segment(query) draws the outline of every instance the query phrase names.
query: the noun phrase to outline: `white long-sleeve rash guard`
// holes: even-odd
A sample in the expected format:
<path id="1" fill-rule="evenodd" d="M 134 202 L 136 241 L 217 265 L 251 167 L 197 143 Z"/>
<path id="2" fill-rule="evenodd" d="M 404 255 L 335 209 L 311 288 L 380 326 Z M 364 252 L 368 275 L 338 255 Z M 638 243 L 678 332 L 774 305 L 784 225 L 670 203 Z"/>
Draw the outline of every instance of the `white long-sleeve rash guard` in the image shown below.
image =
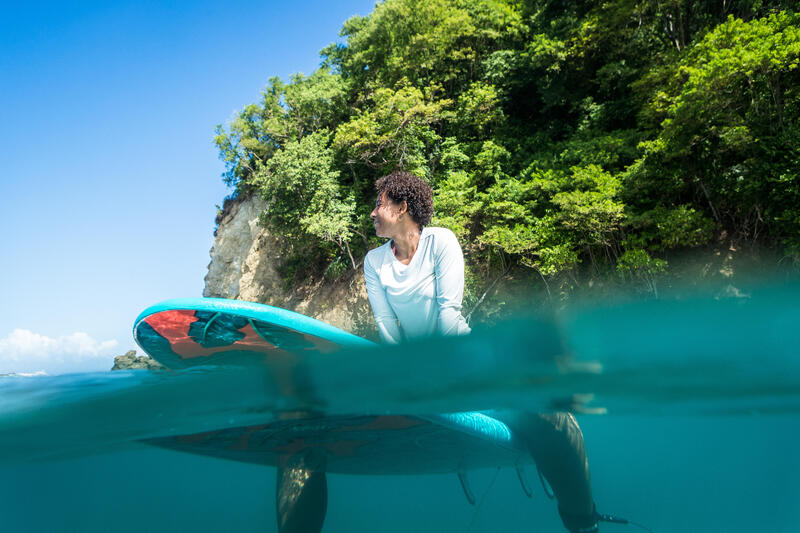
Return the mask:
<path id="1" fill-rule="evenodd" d="M 470 333 L 470 329 L 461 313 L 464 282 L 464 263 L 462 251 L 455 235 L 446 228 L 425 228 L 422 231 L 417 249 L 409 264 L 404 266 L 394 255 L 390 241 L 368 253 L 365 260 L 364 269 L 367 290 L 381 340 L 385 343 L 395 344 L 407 339 L 418 338 L 436 334 L 447 335 L 461 335 Z"/>

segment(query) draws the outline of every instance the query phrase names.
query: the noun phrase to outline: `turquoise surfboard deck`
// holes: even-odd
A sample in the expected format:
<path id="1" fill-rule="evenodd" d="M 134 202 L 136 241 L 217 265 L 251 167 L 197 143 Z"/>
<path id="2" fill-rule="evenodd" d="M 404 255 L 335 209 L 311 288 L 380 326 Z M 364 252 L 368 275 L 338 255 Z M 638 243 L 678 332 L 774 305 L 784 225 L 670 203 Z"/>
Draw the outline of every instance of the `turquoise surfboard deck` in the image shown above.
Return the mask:
<path id="1" fill-rule="evenodd" d="M 149 444 L 181 451 L 256 464 L 284 466 L 298 456 L 313 456 L 327 472 L 357 474 L 410 474 L 455 472 L 478 468 L 531 464 L 532 460 L 525 444 L 505 423 L 485 413 L 475 412 L 424 415 L 380 415 L 357 413 L 331 416 L 324 414 L 327 398 L 319 396 L 314 384 L 325 380 L 333 361 L 345 359 L 351 369 L 361 359 L 366 363 L 382 355 L 376 344 L 304 315 L 267 305 L 224 299 L 201 298 L 169 300 L 151 307 L 140 314 L 134 325 L 134 339 L 149 355 L 169 368 L 182 369 L 202 365 L 257 365 L 268 370 L 276 394 L 302 400 L 304 405 L 319 406 L 306 411 L 284 413 L 264 424 L 220 429 L 194 434 L 147 439 Z M 326 364 L 324 372 L 315 372 L 315 366 L 322 369 L 321 356 Z M 355 377 L 349 386 L 358 387 L 360 382 Z"/>

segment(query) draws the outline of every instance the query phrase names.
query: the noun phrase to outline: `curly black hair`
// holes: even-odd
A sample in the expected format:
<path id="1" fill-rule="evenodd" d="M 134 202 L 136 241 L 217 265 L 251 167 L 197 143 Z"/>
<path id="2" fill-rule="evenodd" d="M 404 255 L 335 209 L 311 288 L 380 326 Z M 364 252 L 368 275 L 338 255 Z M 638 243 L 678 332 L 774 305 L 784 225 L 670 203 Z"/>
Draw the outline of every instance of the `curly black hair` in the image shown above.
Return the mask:
<path id="1" fill-rule="evenodd" d="M 395 203 L 406 202 L 409 215 L 421 228 L 429 224 L 433 213 L 433 207 L 432 188 L 422 179 L 407 171 L 395 171 L 378 179 L 374 184 L 379 198 L 384 193 Z"/>

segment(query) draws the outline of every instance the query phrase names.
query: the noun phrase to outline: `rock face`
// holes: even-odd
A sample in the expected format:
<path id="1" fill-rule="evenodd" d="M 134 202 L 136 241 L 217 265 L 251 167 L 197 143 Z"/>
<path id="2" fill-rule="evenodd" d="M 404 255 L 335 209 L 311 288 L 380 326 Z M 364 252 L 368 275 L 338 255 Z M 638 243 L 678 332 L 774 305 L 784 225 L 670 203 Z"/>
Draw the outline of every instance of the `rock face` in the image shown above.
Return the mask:
<path id="1" fill-rule="evenodd" d="M 205 281 L 204 296 L 237 299 L 270 304 L 283 300 L 286 296 L 281 277 L 277 270 L 282 264 L 277 241 L 266 229 L 259 225 L 259 216 L 267 205 L 255 195 L 244 199 L 229 200 L 226 204 L 215 233 L 215 241 L 210 253 L 212 258 Z"/>
<path id="2" fill-rule="evenodd" d="M 267 304 L 295 311 L 318 319 L 360 335 L 373 336 L 374 328 L 361 268 L 356 272 L 350 271 L 334 281 L 321 279 L 312 284 L 299 287 L 289 287 L 280 273 L 284 260 L 280 241 L 259 223 L 259 217 L 266 207 L 266 203 L 255 195 L 227 201 L 219 218 L 203 293 L 205 297 L 228 298 Z"/>
<path id="3" fill-rule="evenodd" d="M 115 357 L 114 364 L 111 370 L 143 369 L 154 370 L 164 369 L 163 365 L 151 358 L 146 356 L 137 356 L 135 350 L 129 350 L 126 354 Z"/>

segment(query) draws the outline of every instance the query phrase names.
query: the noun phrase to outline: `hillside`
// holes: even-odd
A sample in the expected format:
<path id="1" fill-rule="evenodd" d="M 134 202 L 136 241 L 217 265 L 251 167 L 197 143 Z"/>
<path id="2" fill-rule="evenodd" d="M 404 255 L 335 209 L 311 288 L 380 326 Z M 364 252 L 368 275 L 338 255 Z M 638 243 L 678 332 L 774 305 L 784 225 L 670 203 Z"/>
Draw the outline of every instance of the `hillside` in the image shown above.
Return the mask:
<path id="1" fill-rule="evenodd" d="M 260 101 L 246 106 L 232 122 L 218 128 L 216 140 L 234 196 L 221 215 L 217 240 L 237 241 L 238 260 L 221 258 L 217 244 L 206 293 L 285 305 L 356 329 L 365 311 L 360 266 L 365 252 L 377 245 L 368 216 L 374 202 L 373 180 L 397 168 L 414 171 L 434 186 L 436 214 L 432 224 L 449 227 L 459 236 L 468 262 L 465 310 L 477 321 L 492 320 L 525 301 L 558 301 L 588 290 L 634 289 L 656 297 L 662 289 L 731 275 L 736 255 L 757 267 L 792 267 L 800 257 L 800 68 L 800 18 L 792 2 L 611 2 L 567 1 L 385 0 L 368 16 L 345 21 L 338 41 L 321 51 L 321 67 L 309 75 L 296 74 L 290 80 L 270 79 Z M 225 218 L 246 203 L 251 212 L 236 230 Z M 334 301 L 349 309 L 351 318 L 329 310 Z M 322 296 L 328 286 L 347 287 Z"/>

